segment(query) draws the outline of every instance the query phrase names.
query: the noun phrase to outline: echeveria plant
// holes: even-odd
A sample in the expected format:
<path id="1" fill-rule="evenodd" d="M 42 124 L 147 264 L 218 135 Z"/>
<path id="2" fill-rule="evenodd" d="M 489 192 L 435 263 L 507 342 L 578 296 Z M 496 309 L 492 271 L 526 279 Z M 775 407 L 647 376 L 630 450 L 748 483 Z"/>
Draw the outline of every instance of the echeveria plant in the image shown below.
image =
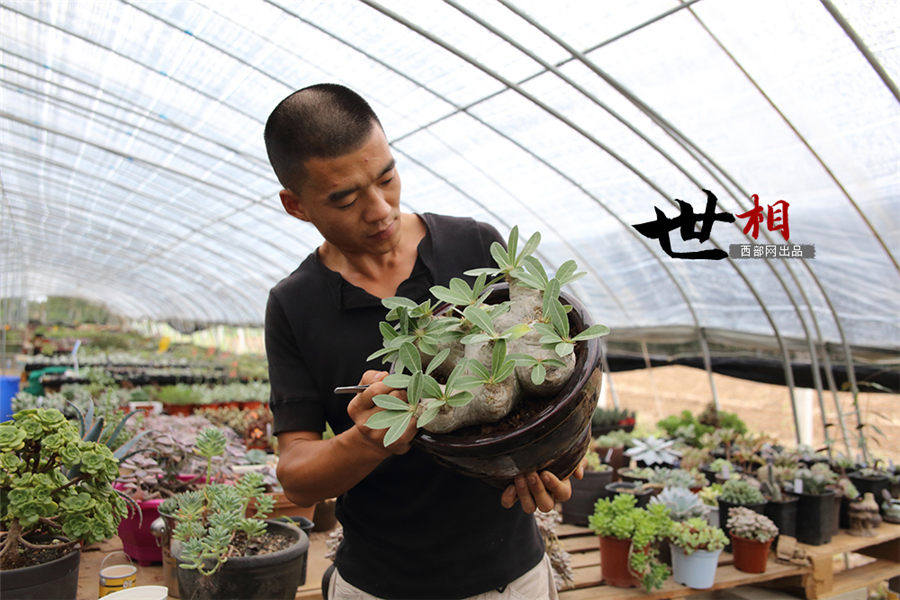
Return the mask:
<path id="1" fill-rule="evenodd" d="M 0 519 L 5 527 L 0 548 L 0 569 L 26 566 L 28 550 L 54 549 L 65 550 L 79 542 L 92 543 L 102 541 L 116 534 L 118 523 L 127 513 L 126 503 L 111 486 L 118 472 L 117 461 L 108 447 L 99 443 L 81 440 L 78 429 L 56 409 L 28 409 L 17 412 L 11 420 L 0 425 Z M 36 544 L 33 535 L 43 535 L 50 539 Z M 66 536 L 70 541 L 60 542 L 59 536 Z"/>
<path id="2" fill-rule="evenodd" d="M 379 324 L 384 347 L 369 356 L 369 360 L 379 358 L 393 364 L 393 374 L 384 380 L 389 386 L 408 390 L 406 401 L 387 395 L 376 396 L 373 401 L 384 410 L 370 417 L 366 425 L 374 429 L 389 429 L 384 440 L 386 446 L 400 437 L 414 416 L 419 427 L 441 434 L 474 424 L 497 422 L 506 416 L 523 396 L 550 397 L 562 388 L 574 371 L 576 343 L 608 334 L 609 328 L 596 324 L 578 332 L 571 331 L 568 313 L 571 308 L 560 301 L 560 286 L 581 277 L 573 260 L 563 263 L 553 278 L 549 278 L 540 262 L 533 256 L 541 237 L 536 232 L 519 250 L 517 226 L 512 229 L 506 248 L 497 241 L 489 248 L 497 266 L 466 271 L 467 276 L 477 277 L 471 286 L 460 278 L 451 279 L 448 286 L 432 286 L 431 294 L 446 306 L 396 297 L 382 300 L 388 311 L 385 321 Z M 509 302 L 486 304 L 492 285 L 502 280 L 509 284 Z"/>
<path id="3" fill-rule="evenodd" d="M 723 549 L 727 545 L 728 540 L 723 531 L 717 527 L 710 526 L 706 521 L 700 518 L 692 518 L 682 522 L 677 522 L 672 525 L 669 537 L 674 545 L 682 549 L 685 554 L 690 555 L 697 551 L 717 552 Z"/>

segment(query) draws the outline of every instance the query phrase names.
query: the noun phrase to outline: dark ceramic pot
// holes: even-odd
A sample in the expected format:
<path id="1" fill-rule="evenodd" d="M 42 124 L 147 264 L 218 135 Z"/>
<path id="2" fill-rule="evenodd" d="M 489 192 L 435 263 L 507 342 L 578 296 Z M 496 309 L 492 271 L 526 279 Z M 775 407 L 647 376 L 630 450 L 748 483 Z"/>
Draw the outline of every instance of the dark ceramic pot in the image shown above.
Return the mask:
<path id="1" fill-rule="evenodd" d="M 566 523 L 584 526 L 588 526 L 588 517 L 593 514 L 596 501 L 607 496 L 606 485 L 612 481 L 613 470 L 606 471 L 585 471 L 583 479 L 579 480 L 574 478 L 571 479 L 572 495 L 568 501 L 562 503 L 562 521 Z"/>
<path id="2" fill-rule="evenodd" d="M 76 547 L 61 557 L 48 562 L 36 565 L 2 571 L 0 578 L 0 596 L 5 600 L 75 600 L 77 594 L 80 557 L 80 547 Z M 44 540 L 31 540 L 38 543 Z"/>
<path id="3" fill-rule="evenodd" d="M 271 520 L 267 522 L 269 531 L 275 529 L 292 537 L 294 543 L 289 547 L 269 554 L 228 558 L 216 573 L 208 577 L 201 575 L 198 571 L 178 568 L 177 575 L 182 600 L 214 600 L 224 598 L 236 600 L 293 600 L 305 572 L 309 542 L 307 535 L 294 525 Z M 172 553 L 178 561 L 179 551 L 173 543 Z"/>
<path id="4" fill-rule="evenodd" d="M 479 425 L 444 434 L 437 434 L 421 430 L 412 443 L 431 455 L 439 463 L 462 474 L 478 478 L 496 487 L 504 488 L 518 475 L 530 472 L 548 470 L 561 479 L 568 477 L 575 469 L 587 451 L 590 443 L 590 420 L 596 405 L 601 378 L 600 359 L 600 338 L 577 342 L 575 350 L 576 361 L 573 374 L 559 393 L 536 415 L 515 430 L 483 434 Z M 569 314 L 570 330 L 574 333 L 582 331 L 593 324 L 585 308 L 573 297 L 562 292 L 559 300 L 574 307 Z M 508 289 L 503 285 L 494 289 L 489 298 L 489 303 L 498 303 L 508 299 Z"/>
<path id="5" fill-rule="evenodd" d="M 887 490 L 890 494 L 891 490 L 891 482 L 887 475 L 872 477 L 866 477 L 859 474 L 859 472 L 854 472 L 847 475 L 850 480 L 858 490 L 861 498 L 868 492 L 872 493 L 879 508 L 884 501 L 882 495 L 882 490 Z M 884 511 L 880 509 L 882 516 Z"/>
<path id="6" fill-rule="evenodd" d="M 606 485 L 607 496 L 614 496 L 620 493 L 631 493 L 637 498 L 636 507 L 641 508 L 645 507 L 649 504 L 650 500 L 654 495 L 655 490 L 646 490 L 639 493 L 633 493 L 629 491 L 641 485 L 630 482 L 614 482 Z"/>

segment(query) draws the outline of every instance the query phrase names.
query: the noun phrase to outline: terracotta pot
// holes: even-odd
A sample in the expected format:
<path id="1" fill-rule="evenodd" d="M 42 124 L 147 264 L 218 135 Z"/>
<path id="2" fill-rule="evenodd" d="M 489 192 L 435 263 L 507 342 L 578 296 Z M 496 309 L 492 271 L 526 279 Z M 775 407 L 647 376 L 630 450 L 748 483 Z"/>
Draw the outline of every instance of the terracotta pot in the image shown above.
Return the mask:
<path id="1" fill-rule="evenodd" d="M 330 531 L 338 524 L 335 512 L 336 504 L 336 499 L 329 499 L 322 502 L 317 503 L 314 510 L 313 519 L 314 526 L 313 531 L 317 532 L 324 531 Z"/>
<path id="2" fill-rule="evenodd" d="M 465 475 L 479 478 L 496 487 L 503 488 L 517 475 L 547 469 L 561 479 L 569 477 L 587 451 L 590 441 L 590 419 L 595 408 L 601 379 L 600 358 L 600 338 L 577 342 L 575 350 L 576 363 L 573 374 L 556 397 L 549 400 L 543 410 L 512 431 L 483 434 L 480 425 L 445 434 L 436 434 L 420 430 L 413 443 L 443 465 Z M 571 332 L 575 333 L 586 329 L 592 322 L 585 308 L 573 297 L 562 292 L 559 300 L 574 307 L 569 314 Z M 508 299 L 508 290 L 504 284 L 493 289 L 489 298 L 494 304 Z"/>
<path id="3" fill-rule="evenodd" d="M 599 537 L 602 579 L 605 584 L 617 587 L 637 587 L 639 583 L 638 579 L 632 575 L 629 565 L 629 556 L 632 543 L 630 539 L 622 540 L 612 537 Z"/>
<path id="4" fill-rule="evenodd" d="M 193 405 L 185 405 L 167 404 L 163 404 L 163 408 L 164 412 L 170 415 L 190 416 L 193 411 Z"/>
<path id="5" fill-rule="evenodd" d="M 737 570 L 750 573 L 763 573 L 765 572 L 768 559 L 768 555 L 772 540 L 765 542 L 761 542 L 753 540 L 749 540 L 730 534 L 733 546 L 734 566 Z"/>

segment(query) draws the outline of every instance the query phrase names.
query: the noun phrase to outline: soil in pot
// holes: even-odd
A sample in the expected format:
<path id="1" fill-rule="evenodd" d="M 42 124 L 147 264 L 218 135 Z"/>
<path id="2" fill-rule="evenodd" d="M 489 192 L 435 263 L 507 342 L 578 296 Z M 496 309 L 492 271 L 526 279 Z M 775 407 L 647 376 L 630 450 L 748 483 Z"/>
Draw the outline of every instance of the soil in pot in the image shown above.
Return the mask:
<path id="1" fill-rule="evenodd" d="M 629 565 L 629 557 L 631 546 L 631 540 L 627 539 L 623 540 L 611 537 L 599 537 L 600 548 L 602 581 L 608 585 L 625 588 L 638 586 L 639 582 L 631 573 Z"/>
<path id="2" fill-rule="evenodd" d="M 834 513 L 834 492 L 829 490 L 826 494 L 816 495 L 803 493 L 799 494 L 797 513 L 796 537 L 799 542 L 811 545 L 821 545 L 830 542 L 832 536 Z"/>
<path id="3" fill-rule="evenodd" d="M 193 570 L 178 568 L 177 573 L 182 600 L 214 600 L 220 598 L 228 598 L 234 600 L 293 600 L 305 566 L 309 544 L 308 537 L 296 527 L 279 521 L 267 521 L 268 531 L 262 542 L 235 541 L 237 545 L 243 545 L 248 555 L 231 557 L 213 575 L 206 577 Z M 173 544 L 173 552 L 177 560 L 179 549 Z"/>
<path id="4" fill-rule="evenodd" d="M 718 559 L 722 550 L 712 551 L 697 550 L 690 555 L 686 554 L 681 548 L 669 543 L 672 560 L 673 580 L 694 589 L 708 589 L 713 585 L 718 564 Z"/>
<path id="5" fill-rule="evenodd" d="M 645 508 L 649 503 L 651 498 L 654 494 L 655 490 L 651 489 L 646 489 L 640 484 L 628 482 L 614 482 L 606 485 L 607 496 L 613 496 L 620 493 L 626 493 L 634 495 L 637 501 L 636 506 L 639 508 Z"/>
<path id="6" fill-rule="evenodd" d="M 769 501 L 765 504 L 764 515 L 771 519 L 778 529 L 780 534 L 792 537 L 796 537 L 796 526 L 798 499 L 796 496 L 785 494 L 784 501 L 780 502 Z"/>
<path id="7" fill-rule="evenodd" d="M 640 483 L 646 483 L 648 479 L 644 477 L 634 476 L 634 470 L 627 468 L 617 470 L 618 480 L 625 482 Z"/>
<path id="8" fill-rule="evenodd" d="M 768 555 L 772 540 L 765 542 L 761 542 L 754 540 L 748 540 L 734 535 L 730 535 L 733 547 L 734 563 L 734 567 L 738 570 L 750 573 L 763 573 L 765 572 L 768 559 Z"/>
<path id="9" fill-rule="evenodd" d="M 28 561 L 47 561 L 23 567 L 0 570 L 0 597 L 5 600 L 75 600 L 77 594 L 80 557 L 80 549 L 77 545 L 74 549 L 64 550 L 28 549 L 24 555 Z M 50 540 L 41 540 L 45 543 Z"/>
<path id="10" fill-rule="evenodd" d="M 606 485 L 612 481 L 613 470 L 606 471 L 586 471 L 582 480 L 571 478 L 572 496 L 568 501 L 562 503 L 562 519 L 564 523 L 587 526 L 589 515 L 593 514 L 596 501 L 607 496 Z"/>

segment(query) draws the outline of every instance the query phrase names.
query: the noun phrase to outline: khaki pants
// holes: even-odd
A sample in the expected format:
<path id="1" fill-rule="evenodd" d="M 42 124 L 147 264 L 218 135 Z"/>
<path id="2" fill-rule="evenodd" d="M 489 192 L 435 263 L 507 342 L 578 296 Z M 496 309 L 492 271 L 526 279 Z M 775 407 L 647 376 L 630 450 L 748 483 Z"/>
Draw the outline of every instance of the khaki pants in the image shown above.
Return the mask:
<path id="1" fill-rule="evenodd" d="M 545 554 L 543 560 L 535 567 L 507 585 L 502 592 L 495 590 L 467 598 L 464 600 L 558 600 L 549 557 Z M 328 600 L 381 600 L 356 588 L 344 580 L 335 568 L 330 581 Z"/>

